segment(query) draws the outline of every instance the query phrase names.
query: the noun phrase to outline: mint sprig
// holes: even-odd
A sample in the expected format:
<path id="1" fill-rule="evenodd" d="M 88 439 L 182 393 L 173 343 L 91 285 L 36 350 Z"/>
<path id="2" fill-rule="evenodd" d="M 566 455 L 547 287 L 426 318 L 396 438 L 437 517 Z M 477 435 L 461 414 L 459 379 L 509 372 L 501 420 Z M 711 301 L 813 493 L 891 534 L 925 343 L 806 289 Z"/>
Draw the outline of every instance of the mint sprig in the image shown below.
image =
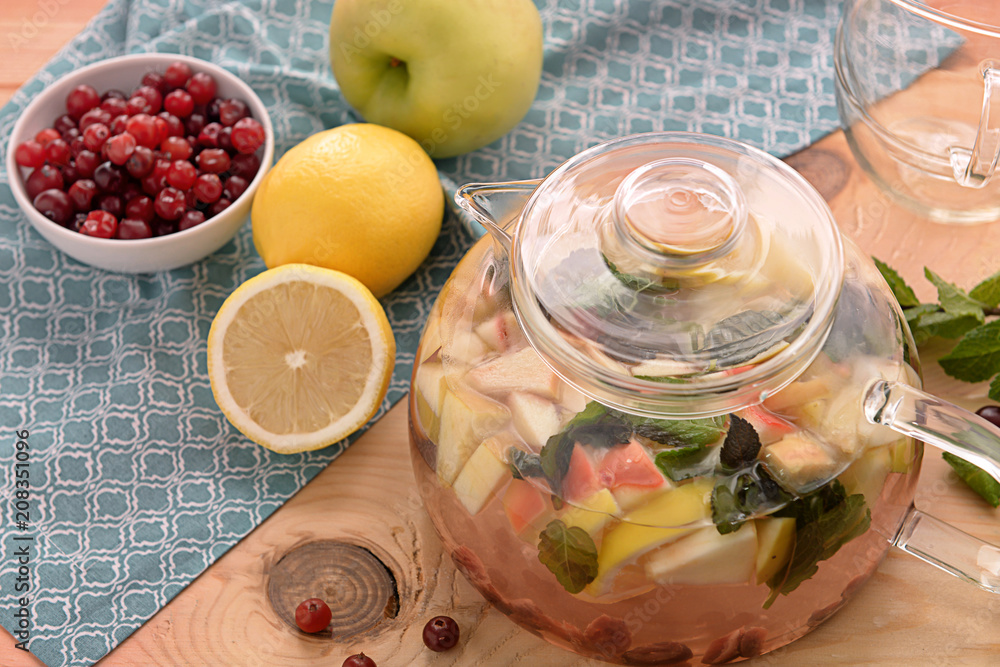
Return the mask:
<path id="1" fill-rule="evenodd" d="M 918 345 L 935 336 L 959 340 L 952 350 L 938 360 L 945 373 L 961 381 L 974 383 L 991 380 L 988 395 L 990 399 L 1000 402 L 1000 319 L 986 320 L 1000 316 L 1000 272 L 993 274 L 967 292 L 925 268 L 925 276 L 937 288 L 939 304 L 924 304 L 919 302 L 913 291 L 895 271 L 876 258 L 876 264 L 900 304 L 915 341 Z M 943 456 L 962 480 L 994 507 L 1000 505 L 1000 485 L 979 467 L 944 452 Z"/>
<path id="2" fill-rule="evenodd" d="M 989 277 L 967 292 L 925 267 L 925 275 L 938 291 L 938 303 L 920 303 L 915 294 L 897 272 L 880 260 L 872 258 L 898 301 L 917 344 L 921 344 L 934 337 L 960 340 L 953 350 L 939 359 L 940 365 L 949 376 L 965 382 L 979 382 L 992 380 L 988 395 L 992 400 L 1000 401 L 1000 320 L 992 319 L 1000 315 L 1000 272 Z"/>
<path id="3" fill-rule="evenodd" d="M 590 535 L 580 527 L 567 527 L 565 523 L 557 519 L 549 523 L 539 536 L 539 561 L 548 568 L 567 591 L 574 594 L 578 593 L 596 578 L 598 570 L 598 554 L 596 546 Z"/>

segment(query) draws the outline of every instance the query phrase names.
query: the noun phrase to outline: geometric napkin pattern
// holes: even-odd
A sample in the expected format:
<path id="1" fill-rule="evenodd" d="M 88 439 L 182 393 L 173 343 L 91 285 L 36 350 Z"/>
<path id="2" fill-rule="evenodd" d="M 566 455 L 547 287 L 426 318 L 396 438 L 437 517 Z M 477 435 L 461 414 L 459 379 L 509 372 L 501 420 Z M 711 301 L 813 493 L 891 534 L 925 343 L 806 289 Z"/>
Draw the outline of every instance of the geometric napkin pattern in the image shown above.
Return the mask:
<path id="1" fill-rule="evenodd" d="M 105 655 L 339 455 L 349 441 L 315 452 L 281 456 L 250 443 L 227 423 L 213 400 L 206 375 L 205 340 L 218 306 L 240 283 L 265 269 L 253 248 L 248 224 L 220 251 L 190 267 L 149 275 L 116 275 L 88 267 L 59 253 L 27 225 L 10 194 L 7 174 L 0 174 L 0 498 L 3 509 L 0 608 L 13 611 L 17 606 L 18 550 L 30 536 L 31 651 L 50 666 L 89 665 Z M 798 150 L 837 126 L 832 83 L 832 36 L 840 3 L 811 0 L 537 0 L 545 25 L 545 65 L 539 95 L 524 121 L 507 136 L 478 151 L 437 164 L 449 198 L 459 182 L 538 178 L 583 148 L 625 134 L 658 130 L 687 130 L 729 136 L 781 156 Z M 139 51 L 177 52 L 209 60 L 239 75 L 261 96 L 274 124 L 277 156 L 316 131 L 359 120 L 344 101 L 329 70 L 327 29 L 333 2 L 290 0 L 114 0 L 0 111 L 0 162 L 16 117 L 35 93 L 65 73 L 104 58 Z M 396 369 L 379 417 L 406 394 L 419 334 L 436 295 L 478 232 L 450 214 L 430 257 L 410 280 L 382 300 L 397 340 Z M 30 471 L 29 521 L 20 529 L 14 514 L 17 431 L 29 431 Z M 13 632 L 17 623 L 5 612 L 0 622 Z"/>

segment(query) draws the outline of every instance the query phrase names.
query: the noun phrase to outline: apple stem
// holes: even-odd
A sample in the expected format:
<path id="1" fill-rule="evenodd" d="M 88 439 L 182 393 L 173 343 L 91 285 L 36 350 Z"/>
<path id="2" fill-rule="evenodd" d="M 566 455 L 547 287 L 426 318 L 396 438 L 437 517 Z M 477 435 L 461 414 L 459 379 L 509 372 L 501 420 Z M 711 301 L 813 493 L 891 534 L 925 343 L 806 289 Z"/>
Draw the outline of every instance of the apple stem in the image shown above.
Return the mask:
<path id="1" fill-rule="evenodd" d="M 400 66 L 403 62 L 399 59 L 394 57 L 391 57 L 390 62 L 390 67 L 396 67 Z"/>

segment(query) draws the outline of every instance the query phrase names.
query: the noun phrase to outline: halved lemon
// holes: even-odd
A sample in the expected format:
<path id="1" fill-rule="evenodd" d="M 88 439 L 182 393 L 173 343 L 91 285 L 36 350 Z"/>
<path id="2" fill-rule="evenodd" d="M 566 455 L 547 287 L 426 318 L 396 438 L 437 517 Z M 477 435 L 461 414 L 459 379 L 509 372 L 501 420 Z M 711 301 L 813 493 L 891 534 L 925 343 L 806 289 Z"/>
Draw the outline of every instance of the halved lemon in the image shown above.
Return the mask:
<path id="1" fill-rule="evenodd" d="M 394 367 L 395 340 L 382 306 L 361 282 L 341 272 L 300 264 L 289 264 L 264 272 L 240 285 L 223 303 L 209 331 L 207 363 L 212 390 L 219 407 L 234 426 L 254 442 L 279 453 L 292 453 L 318 449 L 342 440 L 363 426 L 377 411 L 387 391 Z"/>

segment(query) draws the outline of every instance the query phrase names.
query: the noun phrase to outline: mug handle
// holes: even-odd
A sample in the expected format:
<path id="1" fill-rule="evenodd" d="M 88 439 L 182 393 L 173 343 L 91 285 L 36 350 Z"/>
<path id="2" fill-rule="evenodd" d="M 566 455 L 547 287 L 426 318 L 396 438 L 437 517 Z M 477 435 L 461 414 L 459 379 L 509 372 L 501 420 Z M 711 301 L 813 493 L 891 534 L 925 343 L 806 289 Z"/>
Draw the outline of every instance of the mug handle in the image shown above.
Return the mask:
<path id="1" fill-rule="evenodd" d="M 1000 482 L 1000 429 L 977 415 L 906 384 L 875 379 L 868 387 L 864 395 L 864 414 L 870 422 L 887 426 L 901 433 L 938 447 L 980 467 Z M 1000 548 L 970 535 L 912 506 L 895 536 L 890 536 L 894 545 L 934 566 L 991 592 L 1000 593 Z"/>
<path id="2" fill-rule="evenodd" d="M 996 170 L 1000 156 L 1000 63 L 991 60 L 983 63 L 984 94 L 979 127 L 972 150 L 954 146 L 949 148 L 949 155 L 954 178 L 961 186 L 978 189 L 983 187 L 989 182 Z"/>

